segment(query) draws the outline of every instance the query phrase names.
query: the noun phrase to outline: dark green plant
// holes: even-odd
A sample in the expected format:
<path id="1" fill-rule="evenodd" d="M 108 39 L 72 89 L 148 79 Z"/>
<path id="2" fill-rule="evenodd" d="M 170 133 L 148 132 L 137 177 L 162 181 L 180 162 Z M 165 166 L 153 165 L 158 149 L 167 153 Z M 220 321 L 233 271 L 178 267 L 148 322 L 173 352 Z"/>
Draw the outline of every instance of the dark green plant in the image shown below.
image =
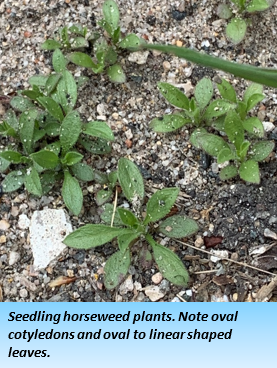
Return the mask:
<path id="1" fill-rule="evenodd" d="M 134 34 L 130 34 L 125 37 L 122 37 L 119 24 L 120 16 L 117 4 L 113 0 L 108 0 L 104 2 L 102 10 L 104 18 L 97 23 L 106 31 L 108 38 L 97 32 L 89 32 L 86 27 L 77 26 L 65 27 L 59 30 L 57 40 L 47 40 L 42 45 L 42 49 L 51 50 L 62 48 L 68 51 L 75 49 L 81 49 L 92 48 L 92 57 L 86 53 L 79 51 L 74 52 L 67 55 L 67 59 L 75 64 L 89 69 L 97 74 L 106 71 L 111 81 L 118 83 L 124 83 L 126 79 L 125 74 L 121 66 L 118 62 L 118 54 L 124 49 L 131 47 L 138 47 L 141 43 L 141 39 Z"/>
<path id="2" fill-rule="evenodd" d="M 248 25 L 251 24 L 251 19 L 245 17 L 257 12 L 266 10 L 270 7 L 270 3 L 265 0 L 229 0 L 238 8 L 235 16 L 232 10 L 232 7 L 224 3 L 219 5 L 217 9 L 217 13 L 220 18 L 228 20 L 231 19 L 228 24 L 226 28 L 226 35 L 230 40 L 233 44 L 237 44 L 241 42 L 245 37 Z"/>
<path id="3" fill-rule="evenodd" d="M 156 223 L 168 215 L 177 198 L 179 192 L 179 188 L 168 188 L 157 191 L 148 201 L 146 207 L 146 215 L 142 215 L 144 209 L 143 200 L 145 195 L 143 179 L 136 165 L 127 159 L 121 158 L 118 164 L 118 169 L 117 176 L 124 195 L 133 206 L 133 212 L 125 208 L 112 206 L 111 204 L 107 204 L 102 215 L 102 220 L 110 225 L 96 224 L 89 224 L 82 227 L 70 234 L 64 239 L 64 243 L 70 247 L 81 249 L 88 249 L 99 246 L 111 241 L 112 239 L 117 238 L 119 250 L 110 257 L 107 261 L 104 268 L 105 276 L 105 285 L 107 289 L 112 289 L 122 282 L 128 271 L 131 261 L 131 247 L 140 239 L 145 240 L 149 243 L 152 250 L 154 259 L 164 277 L 174 284 L 182 286 L 186 286 L 189 278 L 188 273 L 183 264 L 176 254 L 167 248 L 159 244 L 154 240 L 155 234 L 163 233 L 166 237 L 175 238 L 181 238 L 189 236 L 197 231 L 198 227 L 195 221 L 183 216 L 175 215 L 167 218 L 163 221 L 156 225 Z"/>
<path id="4" fill-rule="evenodd" d="M 41 76 L 37 75 L 30 78 L 31 89 L 23 91 L 11 100 L 11 105 L 14 110 L 9 110 L 0 126 L 0 135 L 12 137 L 12 143 L 8 144 L 6 150 L 0 153 L 0 171 L 4 172 L 9 168 L 9 172 L 2 183 L 3 191 L 8 192 L 14 191 L 24 185 L 28 192 L 38 196 L 46 193 L 52 188 L 56 181 L 63 178 L 62 195 L 66 205 L 76 216 L 80 213 L 83 201 L 83 196 L 81 188 L 77 179 L 84 181 L 90 181 L 94 179 L 94 170 L 82 161 L 84 156 L 77 149 L 80 144 L 89 152 L 98 154 L 110 152 L 109 141 L 114 141 L 114 136 L 107 124 L 101 121 L 94 121 L 83 123 L 77 110 L 74 110 L 77 99 L 77 84 L 70 72 L 66 68 L 67 62 L 60 50 L 56 49 L 53 55 L 53 65 L 55 72 L 49 76 Z"/>

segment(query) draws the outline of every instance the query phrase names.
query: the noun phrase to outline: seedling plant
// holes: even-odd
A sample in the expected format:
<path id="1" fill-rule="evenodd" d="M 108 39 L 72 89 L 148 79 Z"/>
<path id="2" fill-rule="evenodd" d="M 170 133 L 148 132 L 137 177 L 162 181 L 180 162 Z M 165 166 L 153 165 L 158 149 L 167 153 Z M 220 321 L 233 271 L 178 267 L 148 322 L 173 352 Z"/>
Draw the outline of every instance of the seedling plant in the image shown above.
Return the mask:
<path id="1" fill-rule="evenodd" d="M 105 278 L 104 282 L 107 289 L 112 289 L 122 282 L 128 271 L 131 261 L 131 251 L 132 247 L 137 241 L 148 242 L 152 250 L 154 259 L 159 269 L 163 276 L 175 285 L 186 286 L 189 278 L 188 273 L 183 263 L 174 252 L 158 243 L 155 238 L 159 233 L 171 238 L 180 238 L 187 237 L 193 234 L 198 230 L 198 226 L 195 221 L 184 216 L 174 215 L 163 220 L 169 213 L 177 198 L 179 192 L 179 188 L 168 188 L 156 191 L 147 202 L 145 215 L 143 215 L 144 209 L 143 202 L 145 195 L 143 179 L 137 166 L 132 162 L 125 158 L 120 158 L 118 165 L 118 169 L 117 176 L 124 195 L 133 206 L 133 211 L 122 207 L 117 207 L 107 204 L 101 218 L 108 225 L 100 224 L 88 224 L 78 229 L 69 235 L 64 239 L 64 243 L 70 247 L 80 249 L 88 249 L 100 246 L 117 238 L 119 250 L 110 257 L 107 261 L 104 268 Z"/>

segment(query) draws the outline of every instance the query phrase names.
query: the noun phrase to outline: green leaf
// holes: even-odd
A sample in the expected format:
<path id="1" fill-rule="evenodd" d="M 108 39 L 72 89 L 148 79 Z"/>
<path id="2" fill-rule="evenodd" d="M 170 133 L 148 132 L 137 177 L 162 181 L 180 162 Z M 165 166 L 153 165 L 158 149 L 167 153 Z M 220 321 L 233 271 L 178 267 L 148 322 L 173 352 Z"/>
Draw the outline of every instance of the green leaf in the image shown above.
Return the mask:
<path id="1" fill-rule="evenodd" d="M 247 102 L 247 111 L 249 111 L 265 98 L 266 97 L 262 94 L 255 94 L 250 97 L 249 98 Z"/>
<path id="2" fill-rule="evenodd" d="M 40 180 L 39 175 L 35 168 L 31 168 L 27 170 L 25 177 L 25 187 L 29 193 L 33 194 L 37 196 L 41 196 L 42 194 L 42 188 Z"/>
<path id="3" fill-rule="evenodd" d="M 235 90 L 232 85 L 222 78 L 221 81 L 221 83 L 217 83 L 217 86 L 220 93 L 223 99 L 227 100 L 231 102 L 236 103 L 237 101 L 236 93 Z"/>
<path id="4" fill-rule="evenodd" d="M 217 12 L 217 16 L 218 14 L 219 18 L 223 19 L 227 19 L 231 18 L 232 14 L 232 11 L 231 10 L 227 4 L 220 4 L 219 6 L 218 4 Z"/>
<path id="5" fill-rule="evenodd" d="M 242 122 L 240 118 L 236 112 L 234 111 L 229 111 L 226 116 L 224 124 L 224 130 L 228 137 L 230 141 L 230 142 L 234 144 L 237 150 L 239 149 L 241 145 L 244 140 L 244 130 Z"/>
<path id="6" fill-rule="evenodd" d="M 158 85 L 159 90 L 169 103 L 179 108 L 187 110 L 189 109 L 189 100 L 184 93 L 183 93 L 176 87 L 175 87 L 168 83 L 164 82 L 159 82 Z"/>
<path id="7" fill-rule="evenodd" d="M 49 123 L 45 126 L 45 130 L 48 136 L 49 135 L 51 137 L 55 137 L 59 135 L 60 133 L 60 127 L 61 127 L 59 123 L 51 122 L 53 123 Z"/>
<path id="8" fill-rule="evenodd" d="M 18 120 L 14 111 L 12 110 L 8 110 L 4 116 L 4 121 L 16 132 L 18 131 L 19 127 L 19 125 Z"/>
<path id="9" fill-rule="evenodd" d="M 247 24 L 246 23 L 243 19 L 239 18 L 233 18 L 229 23 L 226 28 L 226 35 L 231 41 L 231 42 L 235 44 L 235 45 L 240 43 L 244 38 L 246 33 L 247 28 Z"/>
<path id="10" fill-rule="evenodd" d="M 149 125 L 153 130 L 157 132 L 162 133 L 172 132 L 180 128 L 189 123 L 191 123 L 191 119 L 186 119 L 183 117 L 179 115 L 175 114 L 170 114 L 172 115 L 165 115 L 161 118 L 155 118 L 151 121 Z"/>
<path id="11" fill-rule="evenodd" d="M 46 171 L 40 174 L 40 180 L 43 194 L 47 194 L 52 188 L 54 186 L 56 179 L 57 181 L 57 176 L 56 172 L 52 171 Z"/>
<path id="12" fill-rule="evenodd" d="M 0 157 L 5 160 L 11 163 L 18 164 L 22 161 L 21 160 L 22 155 L 19 153 L 14 151 L 10 151 L 9 150 L 1 152 L 0 153 Z"/>
<path id="13" fill-rule="evenodd" d="M 70 247 L 78 249 L 88 249 L 102 245 L 111 241 L 112 239 L 121 234 L 124 233 L 124 229 L 112 227 L 106 225 L 98 224 L 88 224 L 78 229 L 70 234 L 64 239 L 63 243 Z"/>
<path id="14" fill-rule="evenodd" d="M 10 164 L 10 161 L 5 160 L 7 159 L 1 158 L 0 159 L 0 172 L 2 172 L 6 171 Z"/>
<path id="15" fill-rule="evenodd" d="M 26 110 L 31 109 L 35 107 L 31 101 L 27 98 L 25 98 L 21 96 L 16 96 L 11 99 L 10 104 L 14 109 L 18 111 L 23 112 Z"/>
<path id="16" fill-rule="evenodd" d="M 221 180 L 228 180 L 238 175 L 238 169 L 233 165 L 229 165 L 220 170 L 220 175 L 219 175 Z"/>
<path id="17" fill-rule="evenodd" d="M 89 47 L 89 42 L 83 37 L 78 37 L 74 38 L 72 43 L 71 44 L 71 48 L 73 49 L 84 48 Z"/>
<path id="18" fill-rule="evenodd" d="M 146 212 L 146 216 L 144 220 L 144 224 L 146 225 L 151 222 L 155 222 L 161 219 L 167 215 L 170 211 L 176 200 L 179 192 L 179 188 L 164 188 L 166 189 L 159 190 L 153 194 L 147 203 Z"/>
<path id="19" fill-rule="evenodd" d="M 60 38 L 62 41 L 62 46 L 66 48 L 70 48 L 70 44 L 68 32 L 68 27 L 66 26 L 60 29 Z"/>
<path id="20" fill-rule="evenodd" d="M 168 218 L 160 224 L 159 229 L 159 231 L 168 237 L 173 238 L 181 238 L 188 237 L 193 234 L 197 232 L 199 228 L 196 222 L 192 219 L 178 215 L 175 215 Z"/>
<path id="21" fill-rule="evenodd" d="M 187 271 L 182 262 L 177 255 L 170 250 L 161 245 L 157 243 L 152 239 L 150 243 L 149 238 L 150 237 L 146 237 L 152 247 L 153 251 L 154 258 L 157 264 L 160 271 L 165 278 L 171 282 L 176 285 L 186 287 L 189 280 L 189 276 Z"/>
<path id="22" fill-rule="evenodd" d="M 199 149 L 201 148 L 201 146 L 198 141 L 198 136 L 202 133 L 207 133 L 206 129 L 202 128 L 198 128 L 194 130 L 190 137 L 190 141 L 193 146 Z"/>
<path id="23" fill-rule="evenodd" d="M 222 132 L 224 132 L 224 128 L 225 116 L 223 116 L 225 115 L 221 116 L 212 121 L 211 127 L 212 126 L 215 130 Z"/>
<path id="24" fill-rule="evenodd" d="M 225 114 L 230 110 L 235 108 L 235 106 L 234 104 L 227 101 L 221 100 L 214 100 L 216 101 L 212 101 L 210 105 L 207 108 L 203 116 L 203 118 L 209 121 L 216 117 L 217 117 L 221 116 Z"/>
<path id="25" fill-rule="evenodd" d="M 72 177 L 69 172 L 70 171 L 65 170 L 64 173 L 64 180 L 62 188 L 62 193 L 63 199 L 67 208 L 75 215 L 78 216 L 81 211 L 83 203 L 83 196 L 82 191 L 78 182 L 76 178 Z"/>
<path id="26" fill-rule="evenodd" d="M 239 174 L 241 178 L 242 179 L 248 182 L 259 184 L 260 182 L 260 176 L 259 167 L 257 162 L 253 160 L 249 160 L 244 162 L 243 162 L 239 168 Z"/>
<path id="27" fill-rule="evenodd" d="M 214 92 L 212 83 L 210 79 L 206 78 L 202 78 L 197 84 L 195 90 L 194 95 L 198 105 L 202 111 L 206 107 L 210 101 L 212 97 Z"/>
<path id="28" fill-rule="evenodd" d="M 40 97 L 39 96 L 38 101 L 49 113 L 51 115 L 56 119 L 60 121 L 62 121 L 64 117 L 63 113 L 60 106 L 59 107 L 58 103 L 51 98 L 46 96 L 42 97 Z"/>
<path id="29" fill-rule="evenodd" d="M 101 217 L 102 221 L 103 221 L 108 224 L 111 224 L 114 207 L 112 204 L 108 203 L 103 206 L 104 210 L 100 217 Z M 113 221 L 114 226 L 122 226 L 123 224 L 120 217 L 118 212 L 116 208 L 114 219 L 114 223 Z"/>
<path id="30" fill-rule="evenodd" d="M 249 152 L 250 156 L 251 156 L 251 160 L 257 161 L 262 161 L 268 157 L 269 155 L 273 150 L 275 145 L 273 141 L 261 141 L 257 143 L 255 143 L 252 147 L 251 152 Z"/>
<path id="31" fill-rule="evenodd" d="M 248 141 L 244 141 L 241 145 L 240 149 L 239 150 L 238 154 L 242 162 L 246 156 L 250 145 L 250 142 Z"/>
<path id="32" fill-rule="evenodd" d="M 23 90 L 21 93 L 22 96 L 26 96 L 32 100 L 35 100 L 36 101 L 38 97 L 40 97 L 44 95 L 38 90 L 39 91 L 35 90 Z"/>
<path id="33" fill-rule="evenodd" d="M 212 156 L 217 157 L 219 153 L 222 149 L 227 148 L 228 150 L 229 146 L 228 143 L 223 140 L 223 138 L 219 137 L 219 136 L 207 133 L 200 133 L 197 138 L 198 139 L 198 143 L 205 152 Z"/>
<path id="34" fill-rule="evenodd" d="M 250 13 L 259 11 L 263 11 L 269 8 L 270 7 L 269 3 L 265 0 L 252 0 L 246 7 L 246 11 Z"/>
<path id="35" fill-rule="evenodd" d="M 48 78 L 48 76 L 40 75 L 35 75 L 33 76 L 28 79 L 28 83 L 33 86 L 35 85 L 36 86 L 41 87 L 45 87 L 46 82 Z"/>
<path id="36" fill-rule="evenodd" d="M 48 169 L 53 169 L 57 166 L 59 161 L 59 157 L 53 152 L 44 150 L 42 150 L 35 153 L 30 154 L 30 158 L 40 166 L 43 168 Z"/>
<path id="37" fill-rule="evenodd" d="M 248 104 L 248 102 L 251 97 L 256 94 L 261 95 L 263 92 L 263 86 L 261 84 L 253 83 L 249 85 L 244 94 L 243 101 L 247 106 Z"/>
<path id="38" fill-rule="evenodd" d="M 244 121 L 243 122 L 243 127 L 246 131 L 259 138 L 262 138 L 264 135 L 264 129 L 263 125 L 260 120 L 256 117 L 251 117 Z"/>
<path id="39" fill-rule="evenodd" d="M 124 251 L 134 243 L 139 238 L 140 234 L 135 231 L 130 229 L 130 232 L 126 234 L 118 236 L 118 244 L 120 251 Z"/>
<path id="40" fill-rule="evenodd" d="M 86 124 L 83 124 L 83 126 L 82 133 L 96 137 L 104 139 L 109 141 L 113 141 L 114 140 L 114 136 L 112 131 L 110 127 L 104 122 L 100 121 L 93 121 Z"/>
<path id="41" fill-rule="evenodd" d="M 144 197 L 144 184 L 142 176 L 139 170 L 135 164 L 131 161 L 125 158 L 120 158 L 118 164 L 118 179 L 123 192 L 126 198 L 131 202 L 137 199 L 142 200 Z"/>
<path id="42" fill-rule="evenodd" d="M 75 52 L 68 55 L 67 56 L 68 59 L 75 64 L 82 67 L 89 68 L 96 68 L 97 66 L 93 61 L 91 57 L 88 55 L 84 53 L 80 52 Z"/>
<path id="43" fill-rule="evenodd" d="M 25 171 L 17 170 L 9 173 L 2 182 L 3 191 L 7 193 L 10 192 L 16 191 L 18 189 L 24 184 L 25 176 Z"/>
<path id="44" fill-rule="evenodd" d="M 236 110 L 240 117 L 242 121 L 246 118 L 247 112 L 247 107 L 246 103 L 239 101 L 237 105 L 237 106 Z"/>
<path id="45" fill-rule="evenodd" d="M 61 43 L 58 42 L 54 40 L 47 40 L 41 45 L 41 49 L 46 50 L 55 50 L 62 47 Z"/>
<path id="46" fill-rule="evenodd" d="M 107 202 L 112 197 L 113 193 L 114 192 L 110 189 L 106 189 L 108 190 L 101 189 L 103 190 L 98 191 L 95 198 L 97 205 L 100 206 Z"/>
<path id="47" fill-rule="evenodd" d="M 36 117 L 37 119 L 38 111 L 35 109 L 31 109 L 26 111 L 21 114 L 19 119 L 20 127 L 20 133 L 19 131 L 20 139 L 21 141 L 25 151 L 29 154 L 33 152 L 33 148 L 34 142 L 33 138 L 34 134 L 35 122 Z"/>
<path id="48" fill-rule="evenodd" d="M 66 58 L 64 56 L 62 52 L 58 49 L 56 49 L 53 54 L 52 59 L 53 69 L 54 67 L 55 72 L 59 73 L 64 71 L 66 68 L 68 62 Z"/>
<path id="49" fill-rule="evenodd" d="M 76 143 L 78 139 L 81 132 L 82 123 L 78 112 L 76 111 L 72 111 L 67 114 L 63 121 L 61 125 L 60 132 L 60 140 L 63 151 L 66 152 Z"/>
<path id="50" fill-rule="evenodd" d="M 136 35 L 132 33 L 133 34 L 129 34 L 117 45 L 122 48 L 127 48 L 138 47 L 142 42 L 142 40 Z"/>
<path id="51" fill-rule="evenodd" d="M 112 0 L 108 0 L 104 2 L 102 10 L 103 11 L 104 19 L 111 27 L 113 33 L 118 27 L 120 14 L 119 13 L 119 12 L 117 4 L 113 1 Z"/>
<path id="52" fill-rule="evenodd" d="M 125 83 L 126 79 L 125 73 L 124 72 L 120 64 L 116 64 L 111 66 L 107 69 L 107 74 L 111 82 L 118 83 Z"/>
<path id="53" fill-rule="evenodd" d="M 88 181 L 92 181 L 94 178 L 94 172 L 92 168 L 88 165 L 87 164 L 78 162 L 78 163 L 71 166 L 71 170 L 74 175 L 75 176 L 79 179 L 86 182 Z"/>
<path id="54" fill-rule="evenodd" d="M 106 154 L 111 152 L 111 146 L 110 146 L 108 141 L 100 138 L 95 138 L 88 136 L 82 136 L 84 137 L 80 137 L 78 141 L 87 151 L 92 153 L 101 155 L 102 154 Z"/>
<path id="55" fill-rule="evenodd" d="M 127 273 L 130 266 L 131 260 L 130 252 L 128 248 L 124 251 L 119 251 L 113 254 L 107 261 L 104 268 L 105 277 L 104 280 L 104 284 L 107 290 L 109 290 L 113 289 L 123 281 Z"/>
<path id="56" fill-rule="evenodd" d="M 51 143 L 44 147 L 45 150 L 48 151 L 54 152 L 57 156 L 59 155 L 61 148 L 60 142 L 58 141 Z"/>
<path id="57" fill-rule="evenodd" d="M 72 111 L 76 103 L 77 99 L 77 85 L 72 74 L 68 71 L 66 70 L 62 72 L 62 77 L 57 86 L 57 90 L 59 99 L 64 111 L 66 114 L 71 111 Z"/>
<path id="58" fill-rule="evenodd" d="M 220 164 L 230 160 L 233 160 L 235 158 L 233 153 L 229 146 L 228 148 L 223 148 L 218 154 L 217 159 L 217 163 Z"/>
<path id="59" fill-rule="evenodd" d="M 111 172 L 108 175 L 108 180 L 111 186 L 114 187 L 116 184 L 118 179 L 117 172 L 116 170 Z"/>
<path id="60" fill-rule="evenodd" d="M 83 155 L 77 152 L 67 152 L 63 160 L 62 159 L 62 163 L 68 166 L 72 166 L 72 165 L 76 164 L 82 160 L 83 156 Z"/>
<path id="61" fill-rule="evenodd" d="M 61 77 L 61 75 L 59 74 L 53 74 L 48 77 L 48 78 L 45 85 L 45 90 L 48 96 L 54 91 L 57 86 L 58 83 Z"/>
<path id="62" fill-rule="evenodd" d="M 117 210 L 121 219 L 121 220 L 124 224 L 128 226 L 133 227 L 139 223 L 138 220 L 134 214 L 130 211 L 124 208 L 120 208 L 120 206 Z"/>

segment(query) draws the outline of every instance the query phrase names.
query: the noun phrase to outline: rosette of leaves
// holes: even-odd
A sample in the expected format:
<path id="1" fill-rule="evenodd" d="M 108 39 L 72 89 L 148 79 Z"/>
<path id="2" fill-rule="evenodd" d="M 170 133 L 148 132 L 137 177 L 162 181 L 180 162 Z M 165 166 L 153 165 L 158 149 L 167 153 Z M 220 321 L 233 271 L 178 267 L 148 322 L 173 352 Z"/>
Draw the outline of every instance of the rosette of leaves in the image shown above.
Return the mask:
<path id="1" fill-rule="evenodd" d="M 225 181 L 238 175 L 245 181 L 258 184 L 260 181 L 260 175 L 258 162 L 265 160 L 274 149 L 274 142 L 265 140 L 257 140 L 263 136 L 263 127 L 260 121 L 254 117 L 243 121 L 240 116 L 236 111 L 229 111 L 224 121 L 224 130 L 228 139 L 228 143 L 220 136 L 200 131 L 195 136 L 198 147 L 201 147 L 208 154 L 217 158 L 218 164 L 225 164 L 220 173 L 220 178 Z M 250 139 L 245 139 L 245 132 L 249 132 Z"/>
<path id="2" fill-rule="evenodd" d="M 225 115 L 230 110 L 235 108 L 236 106 L 232 101 L 225 99 L 211 101 L 214 93 L 213 85 L 210 79 L 204 78 L 197 83 L 193 97 L 189 99 L 180 89 L 166 82 L 159 82 L 158 87 L 161 93 L 169 103 L 181 110 L 182 111 L 172 114 L 165 115 L 162 117 L 153 119 L 150 123 L 150 127 L 152 127 L 154 131 L 162 133 L 172 132 L 177 130 L 188 124 L 192 125 L 198 128 L 211 125 L 214 119 Z"/>
<path id="3" fill-rule="evenodd" d="M 272 1 L 264 0 L 229 0 L 237 7 L 237 14 L 235 17 L 232 10 L 232 6 L 230 6 L 225 3 L 218 6 L 217 11 L 218 16 L 223 19 L 230 20 L 226 28 L 226 35 L 230 41 L 234 44 L 238 44 L 245 38 L 247 27 L 251 22 L 251 20 L 245 18 L 247 15 L 266 10 L 270 7 Z"/>
<path id="4" fill-rule="evenodd" d="M 78 111 L 74 109 L 77 99 L 77 85 L 72 75 L 66 68 L 67 62 L 60 50 L 56 49 L 53 55 L 53 64 L 55 72 L 49 76 L 35 76 L 30 78 L 31 89 L 23 91 L 11 100 L 11 105 L 14 110 L 8 111 L 0 127 L 0 134 L 13 138 L 16 143 L 17 152 L 14 146 L 7 147 L 6 151 L 0 152 L 0 168 L 2 172 L 10 170 L 2 183 L 3 188 L 5 192 L 15 191 L 24 185 L 29 193 L 39 196 L 48 192 L 53 186 L 57 180 L 63 179 L 62 194 L 66 206 L 76 215 L 80 213 L 83 201 L 82 191 L 78 181 L 90 181 L 94 179 L 94 172 L 92 168 L 83 162 L 83 155 L 77 149 L 80 144 L 87 150 L 93 153 L 105 153 L 110 151 L 109 142 L 114 140 L 113 132 L 103 121 L 94 121 L 83 123 Z"/>
<path id="5" fill-rule="evenodd" d="M 67 50 L 80 49 L 67 55 L 68 60 L 79 66 L 87 68 L 97 74 L 106 71 L 110 80 L 115 83 L 125 83 L 126 77 L 121 65 L 118 62 L 118 55 L 121 50 L 129 48 L 137 48 L 141 43 L 140 38 L 134 34 L 130 34 L 125 37 L 122 37 L 119 24 L 120 16 L 117 4 L 113 0 L 108 0 L 104 2 L 102 10 L 104 18 L 97 23 L 105 30 L 108 39 L 97 32 L 88 32 L 87 28 L 76 25 L 69 27 L 64 27 L 60 29 L 57 39 L 45 41 L 41 47 L 46 50 L 53 50 L 61 48 Z M 89 48 L 92 49 L 92 56 L 82 51 Z"/>
<path id="6" fill-rule="evenodd" d="M 137 209 L 133 212 L 128 209 L 120 207 L 115 208 L 110 204 L 106 204 L 104 211 L 101 217 L 106 224 L 89 224 L 82 227 L 70 234 L 64 239 L 64 243 L 70 247 L 78 249 L 88 249 L 100 246 L 117 238 L 119 250 L 110 257 L 107 261 L 104 268 L 105 276 L 105 285 L 107 289 L 113 289 L 124 280 L 129 268 L 131 261 L 131 250 L 133 245 L 140 239 L 145 239 L 151 247 L 153 257 L 162 275 L 175 285 L 186 286 L 189 278 L 188 273 L 183 263 L 173 251 L 161 245 L 154 239 L 157 233 L 163 234 L 167 237 L 174 238 L 180 238 L 187 237 L 195 233 L 198 229 L 197 223 L 187 217 L 178 215 L 174 215 L 163 220 L 169 213 L 177 198 L 179 192 L 179 188 L 168 188 L 159 190 L 148 200 L 145 211 L 145 215 L 143 216 L 144 211 L 143 200 L 145 195 L 143 179 L 138 168 L 134 163 L 127 159 L 121 158 L 118 164 L 117 176 L 124 195 L 131 204 Z M 158 221 L 158 227 L 154 226 Z"/>

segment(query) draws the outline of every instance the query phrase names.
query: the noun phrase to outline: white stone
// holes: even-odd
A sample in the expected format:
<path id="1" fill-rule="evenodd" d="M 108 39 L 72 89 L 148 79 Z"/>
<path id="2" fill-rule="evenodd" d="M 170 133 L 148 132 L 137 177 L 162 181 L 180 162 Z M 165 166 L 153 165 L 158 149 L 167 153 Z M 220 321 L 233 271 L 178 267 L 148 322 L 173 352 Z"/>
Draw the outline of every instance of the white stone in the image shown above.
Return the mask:
<path id="1" fill-rule="evenodd" d="M 145 52 L 139 51 L 135 52 L 134 52 L 129 55 L 128 59 L 130 62 L 134 62 L 140 65 L 145 64 L 147 60 L 149 53 L 149 51 L 143 51 Z"/>
<path id="2" fill-rule="evenodd" d="M 152 302 L 154 302 L 162 298 L 165 294 L 161 292 L 158 286 L 147 286 L 144 290 L 145 293 L 149 298 Z"/>
<path id="3" fill-rule="evenodd" d="M 158 284 L 162 281 L 163 277 L 161 273 L 159 272 L 157 273 L 152 276 L 152 280 L 154 284 Z"/>
<path id="4" fill-rule="evenodd" d="M 263 126 L 265 131 L 268 132 L 272 131 L 275 127 L 275 125 L 273 123 L 264 121 L 263 123 L 262 121 Z"/>
<path id="5" fill-rule="evenodd" d="M 222 260 L 222 258 L 228 258 L 228 251 L 226 250 L 213 250 L 210 252 L 214 255 L 209 259 L 214 263 L 218 263 L 217 262 Z"/>
<path id="6" fill-rule="evenodd" d="M 62 243 L 66 235 L 72 232 L 72 225 L 67 219 L 64 210 L 45 209 L 41 211 L 35 211 L 31 219 L 30 230 L 30 242 L 34 259 L 34 269 L 37 270 L 47 267 L 51 261 L 55 260 L 66 248 L 66 245 Z"/>
<path id="7" fill-rule="evenodd" d="M 264 236 L 268 238 L 270 238 L 276 240 L 277 240 L 277 234 L 269 229 L 267 227 L 264 231 Z"/>
<path id="8" fill-rule="evenodd" d="M 22 230 L 29 228 L 30 224 L 30 220 L 26 214 L 21 214 L 19 217 L 18 223 L 18 227 Z"/>
<path id="9" fill-rule="evenodd" d="M 20 258 L 20 254 L 14 251 L 11 251 L 9 255 L 9 265 L 11 266 L 15 264 Z"/>
<path id="10" fill-rule="evenodd" d="M 128 292 L 132 292 L 134 288 L 133 280 L 132 279 L 132 275 L 129 275 L 125 281 L 120 285 L 119 293 L 122 295 L 124 295 L 128 293 Z"/>

